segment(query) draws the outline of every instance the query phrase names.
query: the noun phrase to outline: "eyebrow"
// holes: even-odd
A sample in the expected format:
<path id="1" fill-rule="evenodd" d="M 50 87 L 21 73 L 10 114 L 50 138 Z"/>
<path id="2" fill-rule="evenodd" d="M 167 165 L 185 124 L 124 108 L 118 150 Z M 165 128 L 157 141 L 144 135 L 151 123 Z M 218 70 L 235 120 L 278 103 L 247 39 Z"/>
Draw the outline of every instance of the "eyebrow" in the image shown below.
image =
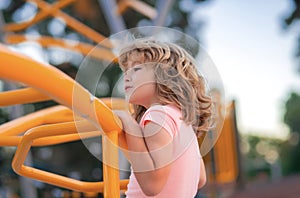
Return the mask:
<path id="1" fill-rule="evenodd" d="M 126 67 L 124 67 L 124 71 L 127 71 L 129 69 L 139 65 L 143 63 L 139 61 L 133 61 L 130 67 L 129 68 L 128 63 Z"/>
<path id="2" fill-rule="evenodd" d="M 135 61 L 131 64 L 134 65 L 133 67 L 141 64 L 141 61 Z"/>

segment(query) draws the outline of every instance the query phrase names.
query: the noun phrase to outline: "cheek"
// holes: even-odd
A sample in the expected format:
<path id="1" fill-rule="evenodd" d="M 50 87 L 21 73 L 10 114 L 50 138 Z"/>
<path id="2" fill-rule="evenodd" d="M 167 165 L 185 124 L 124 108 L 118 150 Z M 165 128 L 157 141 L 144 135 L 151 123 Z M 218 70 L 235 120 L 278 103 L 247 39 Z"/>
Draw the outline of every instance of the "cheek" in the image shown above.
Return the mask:
<path id="1" fill-rule="evenodd" d="M 130 93 L 128 95 L 129 102 L 139 104 L 141 104 L 146 101 L 151 100 L 155 97 L 156 92 L 156 88 L 155 83 L 148 83 L 137 87 Z"/>
<path id="2" fill-rule="evenodd" d="M 154 84 L 156 82 L 154 78 L 153 74 L 149 73 L 145 73 L 141 72 L 139 73 L 135 74 L 137 75 L 132 76 L 132 80 L 133 84 L 136 88 L 141 87 L 143 87 L 148 88 L 148 84 Z"/>

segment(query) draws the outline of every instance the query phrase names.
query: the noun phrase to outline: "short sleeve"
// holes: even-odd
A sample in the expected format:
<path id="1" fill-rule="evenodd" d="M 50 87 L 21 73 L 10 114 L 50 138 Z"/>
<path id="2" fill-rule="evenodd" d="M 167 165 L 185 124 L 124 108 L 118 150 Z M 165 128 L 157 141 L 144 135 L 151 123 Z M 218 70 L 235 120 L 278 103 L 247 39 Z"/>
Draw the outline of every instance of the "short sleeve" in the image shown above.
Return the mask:
<path id="1" fill-rule="evenodd" d="M 152 122 L 164 128 L 170 135 L 173 138 L 176 132 L 177 128 L 176 123 L 170 112 L 166 111 L 168 110 L 162 107 L 164 106 L 156 106 L 147 110 L 142 118 L 140 123 L 141 127 L 144 127 L 147 123 L 148 122 Z"/>

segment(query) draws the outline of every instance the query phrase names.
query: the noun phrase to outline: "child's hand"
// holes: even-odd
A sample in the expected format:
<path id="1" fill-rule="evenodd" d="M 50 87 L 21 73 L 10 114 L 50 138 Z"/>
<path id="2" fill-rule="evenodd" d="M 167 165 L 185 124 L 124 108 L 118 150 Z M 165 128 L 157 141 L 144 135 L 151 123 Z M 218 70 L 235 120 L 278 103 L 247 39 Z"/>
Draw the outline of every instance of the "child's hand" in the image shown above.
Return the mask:
<path id="1" fill-rule="evenodd" d="M 142 136 L 141 129 L 139 125 L 135 119 L 126 111 L 120 110 L 114 110 L 113 112 L 119 117 L 122 122 L 123 128 L 123 129 L 127 134 L 131 134 L 132 135 L 141 137 Z"/>

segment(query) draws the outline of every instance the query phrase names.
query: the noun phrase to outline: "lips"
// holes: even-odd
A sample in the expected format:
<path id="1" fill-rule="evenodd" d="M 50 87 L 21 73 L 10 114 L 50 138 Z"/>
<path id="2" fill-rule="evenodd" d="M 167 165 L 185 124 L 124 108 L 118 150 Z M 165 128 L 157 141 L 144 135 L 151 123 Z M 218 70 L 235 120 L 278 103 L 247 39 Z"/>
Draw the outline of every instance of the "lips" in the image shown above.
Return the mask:
<path id="1" fill-rule="evenodd" d="M 125 91 L 127 91 L 133 87 L 131 86 L 125 86 Z"/>

